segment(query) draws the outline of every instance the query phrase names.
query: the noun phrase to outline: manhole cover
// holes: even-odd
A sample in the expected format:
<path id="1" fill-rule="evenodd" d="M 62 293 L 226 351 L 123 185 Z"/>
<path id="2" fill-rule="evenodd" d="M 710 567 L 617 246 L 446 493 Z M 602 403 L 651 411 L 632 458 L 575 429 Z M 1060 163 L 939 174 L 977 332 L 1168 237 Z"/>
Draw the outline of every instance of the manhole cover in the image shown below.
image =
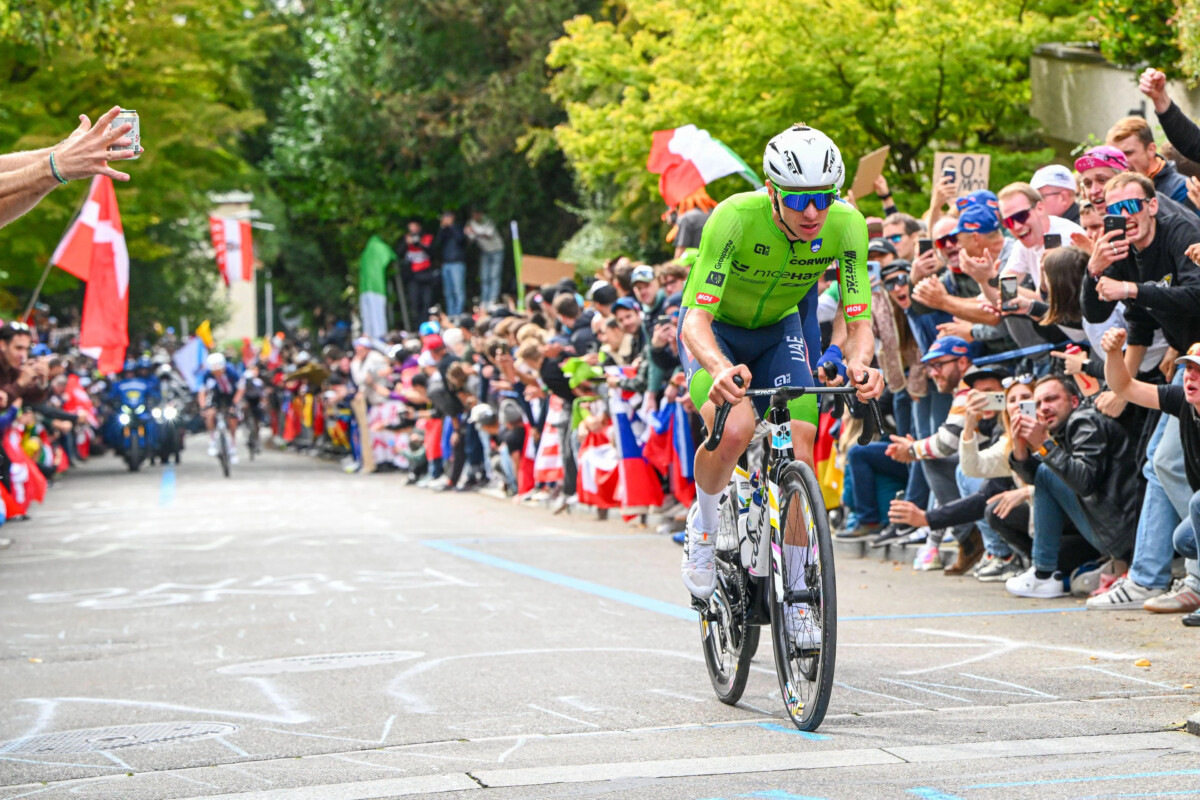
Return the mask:
<path id="1" fill-rule="evenodd" d="M 211 722 L 167 722 L 63 731 L 55 733 L 37 735 L 0 744 L 0 753 L 33 755 L 42 754 L 66 754 L 105 751 L 137 746 L 199 740 L 230 735 L 238 730 L 235 725 Z"/>
<path id="2" fill-rule="evenodd" d="M 346 653 L 300 656 L 225 666 L 218 669 L 217 673 L 233 675 L 273 675 L 277 674 L 344 669 L 395 663 L 413 659 L 425 655 L 421 652 L 401 651 L 378 651 L 380 652 Z"/>

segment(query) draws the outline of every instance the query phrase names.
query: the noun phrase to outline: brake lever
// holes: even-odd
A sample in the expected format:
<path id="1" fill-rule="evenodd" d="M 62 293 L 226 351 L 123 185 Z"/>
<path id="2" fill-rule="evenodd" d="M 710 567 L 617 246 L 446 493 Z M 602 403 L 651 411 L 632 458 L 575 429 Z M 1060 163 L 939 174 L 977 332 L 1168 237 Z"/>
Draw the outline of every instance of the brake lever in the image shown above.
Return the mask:
<path id="1" fill-rule="evenodd" d="M 716 450 L 722 439 L 726 420 L 733 407 L 731 403 L 725 403 L 716 409 L 714 416 L 713 428 L 704 444 L 705 449 L 711 452 Z M 733 382 L 740 388 L 744 388 L 744 381 L 740 375 L 733 375 Z"/>
<path id="2" fill-rule="evenodd" d="M 833 408 L 832 412 L 834 419 L 839 419 L 844 415 L 845 407 L 843 396 L 838 393 L 833 396 Z M 827 381 L 831 381 L 839 376 L 836 365 L 831 362 L 827 362 L 819 368 L 824 372 Z"/>

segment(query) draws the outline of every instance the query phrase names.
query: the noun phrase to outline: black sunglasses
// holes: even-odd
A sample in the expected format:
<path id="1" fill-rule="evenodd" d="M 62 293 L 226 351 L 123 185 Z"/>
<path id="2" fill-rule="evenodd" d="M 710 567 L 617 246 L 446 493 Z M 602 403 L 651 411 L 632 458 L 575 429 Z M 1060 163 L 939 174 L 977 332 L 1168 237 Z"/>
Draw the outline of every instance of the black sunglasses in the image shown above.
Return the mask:
<path id="1" fill-rule="evenodd" d="M 890 275 L 884 279 L 883 284 L 886 289 L 891 290 L 900 287 L 906 286 L 910 284 L 910 275 L 904 271 L 897 274 Z"/>

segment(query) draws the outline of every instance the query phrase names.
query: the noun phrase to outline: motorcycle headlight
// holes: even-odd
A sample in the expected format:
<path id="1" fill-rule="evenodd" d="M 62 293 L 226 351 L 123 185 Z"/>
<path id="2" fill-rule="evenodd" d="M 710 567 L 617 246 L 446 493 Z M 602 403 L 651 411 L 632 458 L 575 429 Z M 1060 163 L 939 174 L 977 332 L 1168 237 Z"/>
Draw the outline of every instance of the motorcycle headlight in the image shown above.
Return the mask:
<path id="1" fill-rule="evenodd" d="M 152 411 L 152 416 L 156 421 L 162 418 L 163 414 L 161 410 L 155 407 Z"/>
<path id="2" fill-rule="evenodd" d="M 121 413 L 118 417 L 120 424 L 125 425 L 129 425 L 131 417 L 126 413 Z"/>
<path id="3" fill-rule="evenodd" d="M 172 420 L 176 418 L 178 413 L 174 407 L 170 406 L 164 410 L 164 415 L 167 420 Z"/>
<path id="4" fill-rule="evenodd" d="M 139 405 L 136 410 L 136 413 L 140 415 L 144 413 L 146 409 L 144 405 Z"/>

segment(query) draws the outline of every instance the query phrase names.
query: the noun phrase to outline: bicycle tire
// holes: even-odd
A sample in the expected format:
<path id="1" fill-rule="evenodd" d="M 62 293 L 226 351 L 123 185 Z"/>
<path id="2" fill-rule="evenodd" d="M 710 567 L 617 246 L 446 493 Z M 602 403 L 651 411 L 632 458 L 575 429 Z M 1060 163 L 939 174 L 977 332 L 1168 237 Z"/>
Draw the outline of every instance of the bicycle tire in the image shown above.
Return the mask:
<path id="1" fill-rule="evenodd" d="M 824 719 L 832 692 L 836 659 L 837 614 L 833 546 L 823 496 L 814 474 L 807 464 L 795 460 L 783 470 L 779 487 L 779 527 L 772 527 L 772 545 L 770 603 L 773 648 L 781 693 L 790 718 L 798 730 L 815 731 Z M 816 652 L 797 651 L 785 623 L 785 604 L 781 592 L 786 583 L 787 567 L 783 545 L 790 525 L 806 525 L 809 537 L 805 571 L 807 585 L 813 593 L 813 601 L 806 612 L 820 631 L 822 644 Z"/>
<path id="2" fill-rule="evenodd" d="M 700 616 L 701 641 L 707 669 L 714 691 L 722 703 L 735 706 L 743 694 L 749 677 L 751 660 L 759 644 L 760 626 L 746 624 L 746 609 L 752 601 L 751 590 L 741 565 L 739 554 L 735 550 L 729 560 L 721 553 L 716 557 L 717 585 L 705 611 Z M 736 513 L 727 497 L 721 508 L 720 524 L 734 526 L 736 536 Z"/>
<path id="3" fill-rule="evenodd" d="M 222 429 L 218 431 L 219 447 L 219 458 L 223 473 L 226 478 L 230 478 L 230 461 L 227 435 L 226 430 Z"/>
<path id="4" fill-rule="evenodd" d="M 136 431 L 131 432 L 129 449 L 127 455 L 127 463 L 128 467 L 131 472 L 136 472 L 140 470 L 142 456 L 138 439 L 138 435 Z"/>

